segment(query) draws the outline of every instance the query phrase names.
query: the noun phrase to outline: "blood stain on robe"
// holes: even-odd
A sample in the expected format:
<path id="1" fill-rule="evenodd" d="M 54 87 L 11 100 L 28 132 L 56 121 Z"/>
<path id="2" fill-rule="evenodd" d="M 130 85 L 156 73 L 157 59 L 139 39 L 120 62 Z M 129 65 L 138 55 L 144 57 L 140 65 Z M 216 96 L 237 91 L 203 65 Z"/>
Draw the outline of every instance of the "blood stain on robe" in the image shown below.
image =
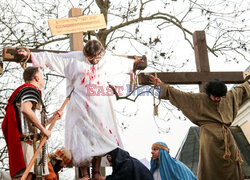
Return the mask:
<path id="1" fill-rule="evenodd" d="M 101 128 L 99 128 L 102 133 L 104 130 L 103 126 L 103 122 L 101 120 L 100 127 Z"/>
<path id="2" fill-rule="evenodd" d="M 91 68 L 92 73 L 94 74 L 95 72 L 95 68 L 94 64 Z"/>
<path id="3" fill-rule="evenodd" d="M 89 108 L 89 105 L 87 101 L 85 101 L 86 107 L 87 108 Z"/>
<path id="4" fill-rule="evenodd" d="M 117 138 L 116 137 L 116 142 L 119 147 L 119 142 Z"/>
<path id="5" fill-rule="evenodd" d="M 95 79 L 95 75 L 96 77 L 95 73 L 95 69 L 94 65 L 92 66 L 91 67 L 89 72 L 89 69 L 86 73 L 86 74 L 89 78 L 90 81 Z"/>
<path id="6" fill-rule="evenodd" d="M 85 80 L 85 76 L 83 79 L 82 77 L 81 84 L 84 84 Z"/>

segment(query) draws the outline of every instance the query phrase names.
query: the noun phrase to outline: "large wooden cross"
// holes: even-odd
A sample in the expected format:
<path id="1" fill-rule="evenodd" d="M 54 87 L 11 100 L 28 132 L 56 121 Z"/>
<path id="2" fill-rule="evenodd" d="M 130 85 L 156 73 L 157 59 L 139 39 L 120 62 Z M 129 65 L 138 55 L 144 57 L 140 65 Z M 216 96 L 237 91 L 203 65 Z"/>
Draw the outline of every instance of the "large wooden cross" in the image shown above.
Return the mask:
<path id="1" fill-rule="evenodd" d="M 94 15 L 82 16 L 82 9 L 80 8 L 72 8 L 69 12 L 69 17 L 71 18 L 65 18 L 59 19 L 49 20 L 50 30 L 51 28 L 52 35 L 66 34 L 70 34 L 70 51 L 82 51 L 83 49 L 83 31 L 101 29 L 105 28 L 106 26 L 105 20 L 103 15 Z M 8 47 L 4 47 L 2 55 L 4 61 L 16 62 L 19 63 L 20 61 L 20 57 L 18 57 L 16 53 L 17 53 L 15 48 Z M 30 49 L 31 52 L 41 52 L 45 51 L 59 53 L 64 53 L 68 51 L 45 50 L 34 49 Z M 3 72 L 3 67 L 0 60 L 0 74 L 4 73 Z"/>
<path id="2" fill-rule="evenodd" d="M 250 73 L 248 72 L 210 72 L 209 62 L 208 57 L 206 40 L 204 31 L 196 31 L 193 35 L 193 39 L 195 56 L 197 71 L 198 72 L 159 72 L 157 73 L 157 77 L 161 79 L 163 82 L 171 84 L 198 84 L 200 89 L 200 92 L 204 92 L 206 84 L 210 81 L 214 79 L 218 79 L 226 83 L 227 84 L 237 84 L 242 83 L 244 82 L 244 78 Z M 149 74 L 154 75 L 154 73 L 142 73 L 140 74 L 139 75 L 139 84 L 142 85 L 148 85 L 148 81 L 146 76 L 144 75 Z"/>

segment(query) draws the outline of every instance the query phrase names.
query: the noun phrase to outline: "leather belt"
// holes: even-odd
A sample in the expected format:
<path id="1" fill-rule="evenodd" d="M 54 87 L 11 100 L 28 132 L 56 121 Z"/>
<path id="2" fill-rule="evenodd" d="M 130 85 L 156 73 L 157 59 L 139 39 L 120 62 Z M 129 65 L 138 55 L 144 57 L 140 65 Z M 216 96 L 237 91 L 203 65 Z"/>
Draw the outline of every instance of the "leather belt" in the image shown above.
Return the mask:
<path id="1" fill-rule="evenodd" d="M 22 136 L 20 134 L 20 141 L 33 141 L 34 137 L 34 135 Z"/>

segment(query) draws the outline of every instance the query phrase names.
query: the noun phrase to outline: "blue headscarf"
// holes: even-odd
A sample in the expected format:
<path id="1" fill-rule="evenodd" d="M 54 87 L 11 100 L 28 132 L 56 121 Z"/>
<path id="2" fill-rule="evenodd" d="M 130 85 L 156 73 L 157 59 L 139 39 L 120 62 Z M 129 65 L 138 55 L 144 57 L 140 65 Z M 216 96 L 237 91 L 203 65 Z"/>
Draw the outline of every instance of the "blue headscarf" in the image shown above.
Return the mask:
<path id="1" fill-rule="evenodd" d="M 162 180 L 197 180 L 197 179 L 190 169 L 185 165 L 181 162 L 175 159 L 170 156 L 168 150 L 167 152 L 168 147 L 165 143 L 161 142 L 156 142 L 154 145 L 158 146 L 156 145 L 164 146 L 163 150 L 160 146 L 159 151 L 159 165 L 156 160 L 151 159 L 151 168 L 150 170 L 153 175 L 154 172 L 158 167 L 159 166 L 160 175 Z"/>

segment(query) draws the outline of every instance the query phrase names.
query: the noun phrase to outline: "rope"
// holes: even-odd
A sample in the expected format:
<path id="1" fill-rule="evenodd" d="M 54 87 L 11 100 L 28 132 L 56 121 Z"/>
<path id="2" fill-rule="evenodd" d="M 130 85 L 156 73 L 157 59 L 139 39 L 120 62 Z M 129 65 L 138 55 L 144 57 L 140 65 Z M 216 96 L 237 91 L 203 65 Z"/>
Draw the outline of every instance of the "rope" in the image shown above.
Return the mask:
<path id="1" fill-rule="evenodd" d="M 158 107 L 161 102 L 160 100 L 159 102 L 156 106 L 155 99 L 155 94 L 156 84 L 157 80 L 155 80 L 155 83 L 153 91 L 153 102 L 154 112 L 154 116 L 158 116 Z M 155 71 L 155 78 L 157 78 L 157 74 Z"/>
<path id="2" fill-rule="evenodd" d="M 228 160 L 233 160 L 229 157 L 231 157 L 231 153 L 229 148 L 227 136 L 228 129 L 226 125 L 222 124 L 222 132 L 224 137 L 225 151 L 224 156 L 223 154 L 223 159 Z"/>
<path id="3" fill-rule="evenodd" d="M 136 73 L 136 68 L 137 64 L 134 68 L 134 70 L 132 74 L 130 74 L 130 87 L 129 92 L 131 92 L 135 90 L 138 86 L 138 77 Z M 134 56 L 135 61 L 138 60 L 138 57 L 136 56 Z"/>
<path id="4" fill-rule="evenodd" d="M 23 57 L 20 61 L 20 63 L 21 67 L 25 70 L 27 66 L 27 63 L 31 56 L 30 50 L 28 48 L 20 46 L 21 47 L 16 47 L 17 52 L 18 51 L 22 50 L 22 49 L 26 51 L 28 55 L 26 56 L 28 57 Z"/>
<path id="5" fill-rule="evenodd" d="M 130 87 L 129 92 L 132 92 L 133 88 L 133 82 L 134 82 L 133 78 L 133 74 L 130 74 Z"/>
<path id="6" fill-rule="evenodd" d="M 224 152 L 223 158 L 226 160 L 230 160 L 232 161 L 231 157 L 230 159 L 231 153 L 229 149 L 228 140 L 227 138 L 228 128 L 226 125 L 222 124 L 222 132 L 224 136 L 225 150 L 225 154 Z M 235 143 L 234 149 L 235 147 L 236 153 L 235 161 L 241 163 L 243 162 L 242 158 L 240 154 L 240 152 L 236 144 Z"/>
<path id="7" fill-rule="evenodd" d="M 231 159 L 231 154 L 228 142 L 228 136 L 227 138 L 228 132 L 228 126 L 224 124 L 221 125 L 222 131 L 222 133 L 224 137 L 225 152 L 223 156 L 223 159 L 231 161 L 233 161 L 232 157 Z M 234 144 L 235 152 L 236 150 L 235 158 L 235 162 L 243 163 L 241 162 L 243 162 L 242 158 L 240 154 L 240 152 L 236 144 Z M 204 124 L 200 127 L 205 126 L 211 124 L 218 124 L 216 123 L 206 123 L 208 124 Z"/>

